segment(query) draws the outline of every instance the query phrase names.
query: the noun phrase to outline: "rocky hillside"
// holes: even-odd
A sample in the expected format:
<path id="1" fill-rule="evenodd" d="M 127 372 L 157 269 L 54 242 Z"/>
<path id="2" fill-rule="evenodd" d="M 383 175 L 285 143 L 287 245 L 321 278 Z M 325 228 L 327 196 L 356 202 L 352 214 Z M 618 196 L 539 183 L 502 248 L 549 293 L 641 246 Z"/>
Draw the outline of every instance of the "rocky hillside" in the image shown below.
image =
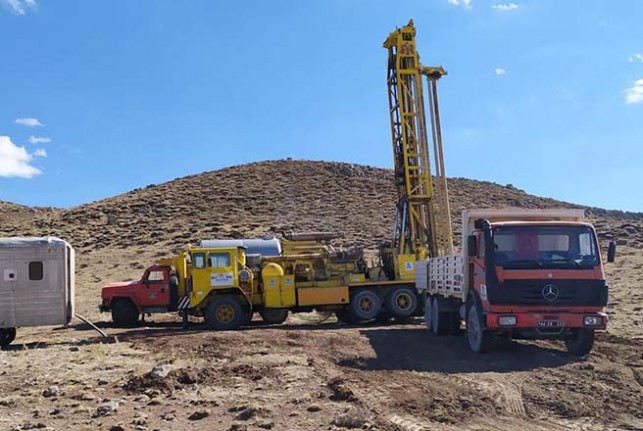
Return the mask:
<path id="1" fill-rule="evenodd" d="M 278 235 L 284 230 L 332 230 L 342 235 L 338 242 L 346 246 L 358 245 L 373 248 L 389 238 L 393 223 L 395 196 L 392 170 L 342 163 L 290 160 L 279 160 L 241 165 L 174 180 L 160 185 L 152 185 L 115 197 L 64 210 L 48 208 L 29 208 L 0 201 L 0 235 L 57 235 L 70 241 L 76 248 L 84 250 L 142 248 L 153 245 L 157 248 L 176 249 L 205 238 L 233 238 Z M 459 215 L 462 209 L 475 207 L 488 208 L 521 207 L 532 208 L 577 207 L 571 204 L 530 195 L 512 186 L 453 177 L 449 182 L 454 231 L 459 232 Z M 623 245 L 643 247 L 643 214 L 590 208 L 587 213 L 595 222 L 602 238 L 615 238 Z"/>

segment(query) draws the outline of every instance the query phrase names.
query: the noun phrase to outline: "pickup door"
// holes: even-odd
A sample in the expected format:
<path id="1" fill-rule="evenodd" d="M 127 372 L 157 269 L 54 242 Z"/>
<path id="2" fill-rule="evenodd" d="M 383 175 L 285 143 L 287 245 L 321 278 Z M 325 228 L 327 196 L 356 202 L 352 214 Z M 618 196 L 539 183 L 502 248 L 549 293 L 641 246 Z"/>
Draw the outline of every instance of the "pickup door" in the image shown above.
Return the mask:
<path id="1" fill-rule="evenodd" d="M 143 276 L 143 287 L 136 292 L 136 301 L 143 309 L 150 308 L 163 307 L 167 308 L 170 304 L 169 273 L 166 267 L 155 266 L 148 269 Z"/>

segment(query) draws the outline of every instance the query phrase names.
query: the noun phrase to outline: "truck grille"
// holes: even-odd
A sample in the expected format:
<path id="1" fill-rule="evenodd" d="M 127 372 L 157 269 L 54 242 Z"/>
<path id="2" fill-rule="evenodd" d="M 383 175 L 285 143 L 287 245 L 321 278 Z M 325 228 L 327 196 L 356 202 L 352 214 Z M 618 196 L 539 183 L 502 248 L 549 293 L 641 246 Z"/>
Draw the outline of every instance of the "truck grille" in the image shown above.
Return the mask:
<path id="1" fill-rule="evenodd" d="M 562 280 L 509 280 L 487 289 L 490 304 L 501 305 L 522 305 L 545 306 L 606 306 L 608 296 L 608 287 L 604 280 Z"/>

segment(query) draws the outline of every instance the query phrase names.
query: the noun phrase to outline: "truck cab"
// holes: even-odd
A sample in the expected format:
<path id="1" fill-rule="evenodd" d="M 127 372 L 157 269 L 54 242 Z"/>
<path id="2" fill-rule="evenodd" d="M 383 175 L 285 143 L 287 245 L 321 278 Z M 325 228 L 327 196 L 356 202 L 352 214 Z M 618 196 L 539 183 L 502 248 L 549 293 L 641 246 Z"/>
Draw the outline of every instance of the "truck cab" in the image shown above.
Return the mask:
<path id="1" fill-rule="evenodd" d="M 114 323 L 119 326 L 131 326 L 135 324 L 141 314 L 165 312 L 176 310 L 176 306 L 178 294 L 178 281 L 175 270 L 172 266 L 154 264 L 146 269 L 139 280 L 124 282 L 111 283 L 104 286 L 101 292 L 102 303 L 99 307 L 101 311 L 111 311 Z"/>
<path id="2" fill-rule="evenodd" d="M 581 221 L 582 217 L 567 210 L 567 217 L 542 217 L 538 220 L 490 221 L 484 218 L 477 219 L 467 241 L 468 260 L 465 269 L 467 274 L 469 291 L 466 317 L 470 347 L 475 351 L 485 349 L 491 335 L 508 338 L 563 339 L 571 354 L 586 355 L 593 347 L 594 331 L 607 328 L 608 316 L 603 312 L 608 300 L 608 286 L 605 279 L 602 260 L 596 234 L 592 225 Z"/>

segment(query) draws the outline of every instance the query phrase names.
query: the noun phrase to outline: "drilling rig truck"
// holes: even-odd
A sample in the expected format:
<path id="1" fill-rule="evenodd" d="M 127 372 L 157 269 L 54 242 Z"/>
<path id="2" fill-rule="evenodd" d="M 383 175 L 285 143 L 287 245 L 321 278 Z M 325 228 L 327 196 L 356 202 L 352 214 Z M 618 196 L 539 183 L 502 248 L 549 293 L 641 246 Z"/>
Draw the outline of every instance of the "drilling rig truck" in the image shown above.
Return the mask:
<path id="1" fill-rule="evenodd" d="M 278 324 L 286 320 L 289 312 L 334 311 L 340 320 L 355 323 L 380 318 L 409 318 L 417 309 L 417 294 L 413 281 L 378 279 L 374 270 L 367 268 L 362 249 L 343 250 L 334 248 L 330 243 L 334 236 L 330 233 L 312 233 L 287 234 L 285 240 L 204 240 L 199 247 L 191 247 L 174 257 L 160 260 L 145 270 L 139 281 L 107 284 L 102 290 L 101 311 L 111 311 L 113 321 L 119 326 L 130 326 L 137 323 L 141 315 L 174 311 L 203 318 L 212 329 L 222 330 L 235 329 L 250 322 L 254 313 L 258 312 L 265 323 Z"/>

